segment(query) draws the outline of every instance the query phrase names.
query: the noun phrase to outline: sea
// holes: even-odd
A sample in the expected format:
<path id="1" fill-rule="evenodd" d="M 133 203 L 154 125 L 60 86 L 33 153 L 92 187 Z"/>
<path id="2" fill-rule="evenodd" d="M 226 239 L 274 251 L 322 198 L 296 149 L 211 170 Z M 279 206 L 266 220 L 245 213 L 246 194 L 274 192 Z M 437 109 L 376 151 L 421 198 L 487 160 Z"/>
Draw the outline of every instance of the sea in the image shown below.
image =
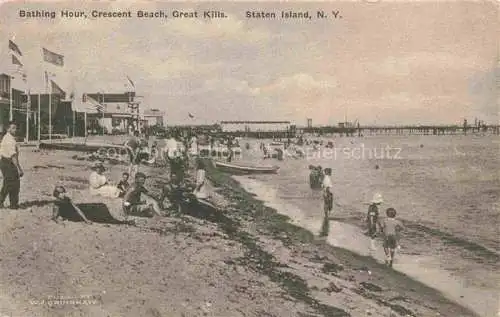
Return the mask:
<path id="1" fill-rule="evenodd" d="M 279 212 L 290 216 L 292 222 L 304 227 L 316 234 L 320 232 L 323 220 L 321 192 L 309 189 L 309 165 L 332 168 L 333 191 L 336 203 L 331 219 L 328 243 L 366 255 L 370 255 L 382 262 L 384 258 L 381 242 L 377 239 L 374 250 L 365 234 L 365 217 L 369 202 L 375 193 L 383 194 L 384 202 L 381 207 L 381 215 L 389 206 L 397 209 L 397 216 L 405 225 L 394 268 L 438 290 L 451 299 L 473 310 L 480 316 L 500 316 L 500 233 L 500 137 L 492 135 L 476 135 L 406 136 L 327 137 L 310 139 L 323 141 L 323 145 L 314 150 L 312 146 L 301 146 L 304 157 L 298 157 L 295 150 L 287 150 L 283 161 L 272 159 L 264 159 L 259 147 L 260 140 L 241 140 L 242 153 L 234 163 L 255 165 L 280 166 L 278 174 L 243 176 L 235 176 L 242 186 Z M 329 142 L 333 143 L 334 149 L 323 146 Z M 251 148 L 244 149 L 247 142 Z"/>

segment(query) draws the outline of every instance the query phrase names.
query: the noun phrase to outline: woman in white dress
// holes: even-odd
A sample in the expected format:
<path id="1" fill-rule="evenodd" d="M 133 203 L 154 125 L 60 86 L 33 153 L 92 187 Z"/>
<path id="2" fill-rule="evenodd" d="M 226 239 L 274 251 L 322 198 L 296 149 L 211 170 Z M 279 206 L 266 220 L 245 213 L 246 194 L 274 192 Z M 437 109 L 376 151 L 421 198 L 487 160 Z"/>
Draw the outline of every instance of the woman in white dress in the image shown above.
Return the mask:
<path id="1" fill-rule="evenodd" d="M 104 196 L 102 197 L 118 198 L 120 194 L 120 190 L 115 186 L 111 185 L 104 174 L 105 168 L 101 163 L 97 163 L 93 168 L 94 171 L 90 174 L 89 180 L 90 186 L 90 194 Z"/>
<path id="2" fill-rule="evenodd" d="M 196 187 L 194 191 L 194 195 L 199 199 L 204 199 L 208 198 L 208 195 L 206 191 L 206 175 L 205 166 L 203 161 L 199 159 L 197 162 L 196 175 Z"/>
<path id="3" fill-rule="evenodd" d="M 190 154 L 193 156 L 197 156 L 198 154 L 198 141 L 196 136 L 193 136 L 190 141 Z"/>

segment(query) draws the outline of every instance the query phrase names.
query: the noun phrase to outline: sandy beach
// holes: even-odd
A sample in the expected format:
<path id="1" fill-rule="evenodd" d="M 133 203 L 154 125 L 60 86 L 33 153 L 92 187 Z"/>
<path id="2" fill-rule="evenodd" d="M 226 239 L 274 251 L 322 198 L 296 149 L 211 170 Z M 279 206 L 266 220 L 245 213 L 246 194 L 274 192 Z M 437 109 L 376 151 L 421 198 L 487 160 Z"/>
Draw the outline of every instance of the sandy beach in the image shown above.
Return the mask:
<path id="1" fill-rule="evenodd" d="M 71 222 L 57 224 L 50 220 L 52 186 L 64 184 L 77 203 L 97 200 L 85 194 L 90 162 L 72 160 L 73 153 L 60 151 L 48 152 L 33 152 L 33 148 L 23 148 L 20 158 L 26 172 L 22 180 L 21 209 L 16 211 L 5 210 L 1 212 L 2 259 L 0 263 L 1 314 L 8 316 L 210 316 L 218 317 L 265 316 L 477 316 L 473 312 L 448 300 L 438 292 L 402 274 L 388 269 L 371 258 L 329 245 L 306 230 L 293 224 L 240 187 L 230 176 L 209 167 L 207 172 L 213 186 L 223 199 L 219 214 L 194 217 L 184 216 L 146 219 L 136 226 L 96 224 L 89 225 Z M 145 168 L 144 172 L 151 176 L 145 185 L 152 190 L 157 182 L 165 181 L 166 170 Z M 110 177 L 115 180 L 126 167 L 115 165 L 110 168 Z"/>

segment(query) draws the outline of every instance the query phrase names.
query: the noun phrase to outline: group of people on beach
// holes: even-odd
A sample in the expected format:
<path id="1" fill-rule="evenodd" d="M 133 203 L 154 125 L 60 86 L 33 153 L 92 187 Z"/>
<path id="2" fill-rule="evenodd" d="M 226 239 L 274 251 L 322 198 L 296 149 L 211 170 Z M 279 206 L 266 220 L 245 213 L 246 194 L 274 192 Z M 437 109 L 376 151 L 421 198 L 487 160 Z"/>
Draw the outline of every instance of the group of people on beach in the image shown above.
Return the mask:
<path id="1" fill-rule="evenodd" d="M 383 201 L 381 193 L 375 193 L 372 200 L 369 204 L 366 219 L 368 229 L 367 233 L 371 240 L 371 248 L 375 249 L 374 242 L 378 232 L 381 232 L 383 237 L 383 244 L 384 252 L 386 256 L 385 263 L 392 267 L 396 249 L 399 248 L 399 233 L 404 228 L 401 222 L 396 217 L 397 213 L 394 208 L 386 208 L 386 217 L 382 219 L 379 214 L 379 208 Z M 310 172 L 309 177 L 310 188 L 314 190 L 321 189 L 323 194 L 324 218 L 328 220 L 333 209 L 334 202 L 332 190 L 333 186 L 331 178 L 332 172 L 331 168 L 324 169 L 320 166 L 309 165 Z"/>
<path id="2" fill-rule="evenodd" d="M 115 199 L 121 199 L 123 211 L 128 215 L 149 216 L 159 216 L 164 215 L 165 206 L 164 201 L 170 192 L 177 191 L 185 185 L 185 176 L 187 168 L 194 163 L 196 167 L 195 185 L 190 190 L 197 199 L 207 199 L 207 194 L 205 190 L 205 165 L 198 155 L 198 141 L 196 135 L 183 136 L 174 131 L 167 135 L 166 145 L 159 150 L 157 142 L 153 142 L 151 147 L 140 135 L 136 130 L 124 145 L 128 152 L 129 160 L 129 167 L 127 172 L 123 172 L 119 181 L 115 183 L 106 177 L 104 173 L 106 169 L 102 163 L 97 163 L 92 166 L 92 171 L 89 176 L 89 190 L 90 194 Z M 17 127 L 14 122 L 10 122 L 7 131 L 0 144 L 0 166 L 3 176 L 3 183 L 0 192 L 0 205 L 3 206 L 4 199 L 9 196 L 10 208 L 15 209 L 19 208 L 20 179 L 24 174 L 19 162 L 19 149 L 15 137 Z M 369 205 L 366 219 L 369 235 L 373 244 L 378 231 L 383 232 L 383 244 L 386 257 L 386 263 L 392 266 L 395 251 L 399 245 L 399 233 L 403 228 L 402 223 L 396 219 L 397 211 L 393 208 L 387 208 L 385 217 L 382 221 L 379 212 L 379 208 L 383 201 L 381 194 L 375 194 Z M 144 186 L 147 177 L 144 173 L 139 171 L 139 165 L 145 161 L 149 163 L 154 162 L 158 156 L 168 162 L 170 173 L 170 184 L 162 189 L 161 197 L 154 198 Z M 331 168 L 310 165 L 309 183 L 312 190 L 321 189 L 323 194 L 324 216 L 328 220 L 335 204 L 339 205 L 334 201 L 333 194 L 332 172 Z M 54 210 L 54 219 L 57 220 L 61 214 L 61 209 L 70 208 L 86 222 L 90 222 L 81 210 L 72 203 L 63 186 L 56 186 L 53 192 L 56 203 Z M 226 142 L 228 147 L 234 144 L 234 140 L 230 139 Z M 206 141 L 211 144 L 217 141 L 213 138 Z"/>
<path id="3" fill-rule="evenodd" d="M 93 164 L 89 178 L 89 190 L 92 195 L 121 200 L 124 213 L 131 216 L 144 216 L 148 217 L 165 215 L 166 210 L 175 208 L 175 212 L 179 211 L 179 204 L 171 201 L 166 207 L 165 200 L 172 197 L 171 193 L 181 191 L 187 188 L 196 199 L 206 199 L 208 195 L 205 190 L 205 167 L 202 160 L 197 158 L 197 149 L 192 148 L 197 145 L 195 136 L 185 138 L 174 132 L 168 135 L 165 146 L 160 149 L 155 141 L 150 148 L 137 130 L 124 144 L 128 152 L 129 160 L 129 167 L 127 172 L 123 172 L 120 181 L 115 183 L 105 176 L 106 167 L 100 162 Z M 162 188 L 160 197 L 153 197 L 144 186 L 147 176 L 138 170 L 141 163 L 155 161 L 157 158 L 150 156 L 160 156 L 168 163 L 170 171 L 170 183 Z M 53 191 L 56 199 L 56 209 L 65 208 L 72 208 L 74 212 L 80 215 L 82 220 L 89 222 L 75 204 L 68 203 L 69 199 L 65 193 L 65 189 L 59 186 Z M 196 184 L 188 188 L 185 181 L 186 168 L 194 162 L 196 166 Z M 60 211 L 54 211 L 54 219 L 58 218 Z M 133 180 L 130 184 L 129 180 Z"/>

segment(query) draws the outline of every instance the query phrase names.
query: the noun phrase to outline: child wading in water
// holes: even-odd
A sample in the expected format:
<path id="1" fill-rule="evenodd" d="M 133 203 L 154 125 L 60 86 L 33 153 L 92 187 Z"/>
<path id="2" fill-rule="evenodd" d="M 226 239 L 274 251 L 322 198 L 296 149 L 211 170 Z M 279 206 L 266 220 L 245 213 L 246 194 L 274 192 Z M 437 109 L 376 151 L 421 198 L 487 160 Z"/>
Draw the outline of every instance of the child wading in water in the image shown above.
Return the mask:
<path id="1" fill-rule="evenodd" d="M 387 218 L 384 219 L 381 225 L 382 230 L 384 235 L 384 242 L 383 246 L 386 257 L 386 265 L 387 263 L 391 268 L 393 263 L 396 248 L 398 245 L 398 239 L 399 233 L 404 227 L 400 221 L 396 219 L 396 210 L 393 208 L 388 208 L 386 211 Z"/>
<path id="2" fill-rule="evenodd" d="M 332 171 L 331 168 L 325 168 L 324 173 L 325 174 L 322 181 L 323 194 L 324 202 L 324 208 L 325 218 L 329 218 L 330 215 L 333 208 L 333 199 L 332 186 L 331 175 Z"/>

